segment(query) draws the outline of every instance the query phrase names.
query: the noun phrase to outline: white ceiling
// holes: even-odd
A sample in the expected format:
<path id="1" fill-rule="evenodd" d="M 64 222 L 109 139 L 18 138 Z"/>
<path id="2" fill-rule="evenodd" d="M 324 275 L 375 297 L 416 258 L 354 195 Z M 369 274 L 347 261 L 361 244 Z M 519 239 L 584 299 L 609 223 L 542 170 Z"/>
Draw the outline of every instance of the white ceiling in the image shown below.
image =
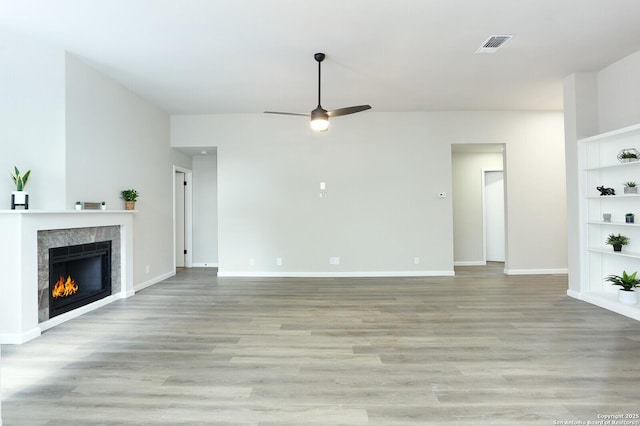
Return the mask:
<path id="1" fill-rule="evenodd" d="M 376 111 L 480 110 L 511 109 L 562 110 L 562 78 L 575 71 L 596 71 L 640 49 L 640 0 L 323 0 L 314 2 L 294 0 L 0 0 L 0 29 L 15 31 L 60 46 L 171 113 L 258 113 L 268 109 L 307 113 L 317 105 L 317 65 L 312 54 L 320 51 L 328 54 L 323 66 L 323 106 L 328 109 L 367 103 Z M 514 38 L 495 54 L 473 54 L 491 34 L 514 34 Z"/>

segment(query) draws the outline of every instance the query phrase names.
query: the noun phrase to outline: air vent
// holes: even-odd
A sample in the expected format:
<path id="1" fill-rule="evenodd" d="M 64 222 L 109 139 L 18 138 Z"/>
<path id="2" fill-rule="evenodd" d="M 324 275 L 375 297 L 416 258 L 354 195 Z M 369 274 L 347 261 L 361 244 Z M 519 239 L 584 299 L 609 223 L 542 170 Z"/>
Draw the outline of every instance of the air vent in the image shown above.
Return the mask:
<path id="1" fill-rule="evenodd" d="M 475 53 L 494 53 L 512 38 L 513 38 L 513 35 L 492 35 L 483 43 L 481 47 L 476 50 Z"/>

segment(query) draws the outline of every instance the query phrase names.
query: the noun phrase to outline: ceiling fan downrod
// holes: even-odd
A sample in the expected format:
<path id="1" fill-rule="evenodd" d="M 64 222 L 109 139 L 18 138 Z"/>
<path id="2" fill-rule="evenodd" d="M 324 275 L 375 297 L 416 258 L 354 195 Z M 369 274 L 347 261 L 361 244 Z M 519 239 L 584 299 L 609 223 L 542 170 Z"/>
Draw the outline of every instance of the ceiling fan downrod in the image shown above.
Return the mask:
<path id="1" fill-rule="evenodd" d="M 321 64 L 324 59 L 325 59 L 326 55 L 323 53 L 317 53 L 313 55 L 315 59 L 318 63 L 318 107 L 322 106 L 321 105 Z"/>

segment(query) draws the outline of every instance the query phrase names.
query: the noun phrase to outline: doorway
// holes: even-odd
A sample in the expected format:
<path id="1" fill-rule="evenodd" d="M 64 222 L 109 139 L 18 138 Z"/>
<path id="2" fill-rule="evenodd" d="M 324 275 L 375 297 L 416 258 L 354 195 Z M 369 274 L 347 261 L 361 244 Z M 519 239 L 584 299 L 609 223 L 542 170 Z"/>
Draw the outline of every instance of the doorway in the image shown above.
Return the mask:
<path id="1" fill-rule="evenodd" d="M 174 272 L 176 268 L 192 267 L 192 224 L 191 220 L 192 204 L 192 194 L 191 190 L 192 172 L 189 170 L 174 166 L 173 175 L 174 173 L 174 235 Z"/>
<path id="2" fill-rule="evenodd" d="M 500 143 L 493 144 L 452 144 L 452 193 L 454 266 L 486 266 L 488 262 L 502 262 L 505 270 L 508 263 L 508 240 L 506 200 L 507 175 L 505 165 L 505 145 Z M 489 193 L 485 195 L 485 185 L 489 185 Z M 492 208 L 489 212 L 485 213 L 485 207 Z"/>

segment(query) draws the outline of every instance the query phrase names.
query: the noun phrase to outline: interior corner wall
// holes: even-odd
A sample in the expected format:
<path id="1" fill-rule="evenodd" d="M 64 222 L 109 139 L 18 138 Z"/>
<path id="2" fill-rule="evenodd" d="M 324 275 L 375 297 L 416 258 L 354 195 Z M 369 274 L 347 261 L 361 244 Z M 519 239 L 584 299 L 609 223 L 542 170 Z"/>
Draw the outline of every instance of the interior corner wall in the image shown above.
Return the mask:
<path id="1" fill-rule="evenodd" d="M 597 86 L 598 94 L 597 98 L 599 127 L 597 133 L 602 133 L 640 123 L 640 50 L 603 69 L 597 75 Z"/>
<path id="2" fill-rule="evenodd" d="M 453 188 L 452 194 L 453 206 L 454 240 L 454 261 L 456 265 L 479 265 L 485 263 L 483 220 L 484 215 L 483 206 L 483 170 L 503 170 L 503 153 L 453 152 L 452 157 L 452 166 Z"/>
<path id="3" fill-rule="evenodd" d="M 8 177 L 15 165 L 23 172 L 31 169 L 31 177 L 25 189 L 30 195 L 30 209 L 64 209 L 65 189 L 65 95 L 64 89 L 65 55 L 63 50 L 47 46 L 5 31 L 0 31 L 0 141 L 0 177 L 0 193 L 5 197 L 0 200 L 0 208 L 10 209 L 9 194 L 16 188 Z"/>
<path id="4" fill-rule="evenodd" d="M 578 176 L 580 172 L 578 166 L 578 139 L 593 135 L 598 133 L 597 82 L 597 73 L 576 73 L 565 78 L 564 83 L 565 148 L 565 157 L 567 197 L 567 212 L 568 266 L 569 271 L 568 282 L 568 288 L 579 292 L 581 275 L 580 260 L 580 245 L 579 196 Z"/>
<path id="5" fill-rule="evenodd" d="M 105 76 L 72 55 L 66 55 L 66 128 L 67 140 L 66 161 L 67 193 L 65 209 L 71 209 L 76 201 L 106 201 L 108 209 L 122 210 L 124 206 L 120 196 L 120 190 L 134 188 L 140 193 L 133 222 L 134 257 L 134 287 L 140 288 L 174 274 L 173 227 L 173 196 L 174 186 L 173 165 L 191 168 L 191 159 L 170 148 L 169 115 Z"/>
<path id="6" fill-rule="evenodd" d="M 197 155 L 192 158 L 193 168 L 193 227 L 195 231 L 193 235 L 193 266 L 207 267 L 218 266 L 218 248 L 217 244 L 218 238 L 217 199 L 217 155 Z"/>
<path id="7" fill-rule="evenodd" d="M 402 275 L 445 275 L 453 272 L 453 226 L 451 197 L 439 198 L 438 193 L 452 191 L 451 143 L 505 143 L 507 154 L 505 164 L 507 200 L 507 248 L 511 273 L 554 272 L 566 271 L 566 227 L 563 123 L 562 112 L 477 112 L 385 113 L 369 111 L 364 113 L 332 120 L 329 132 L 319 134 L 311 132 L 306 121 L 297 117 L 269 116 L 261 114 L 180 115 L 171 117 L 171 144 L 175 147 L 218 147 L 218 179 L 219 265 L 221 275 Z M 320 196 L 320 182 L 326 184 L 325 197 Z M 339 258 L 339 264 L 330 264 L 331 258 Z"/>

